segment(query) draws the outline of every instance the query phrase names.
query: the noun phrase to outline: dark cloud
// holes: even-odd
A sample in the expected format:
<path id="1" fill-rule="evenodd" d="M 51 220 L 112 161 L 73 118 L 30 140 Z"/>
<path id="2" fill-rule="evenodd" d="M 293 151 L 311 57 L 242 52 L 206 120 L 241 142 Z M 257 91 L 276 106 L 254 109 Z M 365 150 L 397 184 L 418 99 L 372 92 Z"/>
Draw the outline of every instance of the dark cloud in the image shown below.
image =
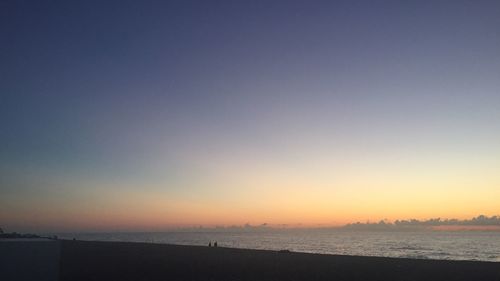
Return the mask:
<path id="1" fill-rule="evenodd" d="M 389 222 L 385 220 L 373 223 L 369 222 L 364 223 L 358 222 L 345 225 L 343 228 L 349 229 L 364 230 L 372 230 L 403 229 L 409 229 L 426 227 L 443 226 L 500 226 L 500 216 L 492 216 L 490 217 L 482 215 L 469 219 L 462 220 L 456 219 L 446 219 L 436 218 L 425 220 L 410 219 L 404 220 L 397 220 L 393 222 Z"/>

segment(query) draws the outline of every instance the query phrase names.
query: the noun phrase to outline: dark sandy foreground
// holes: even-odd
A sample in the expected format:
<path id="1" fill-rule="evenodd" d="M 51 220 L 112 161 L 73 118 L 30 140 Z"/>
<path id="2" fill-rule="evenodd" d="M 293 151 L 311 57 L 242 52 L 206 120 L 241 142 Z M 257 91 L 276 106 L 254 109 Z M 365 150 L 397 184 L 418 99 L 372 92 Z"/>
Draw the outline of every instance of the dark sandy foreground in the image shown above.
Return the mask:
<path id="1" fill-rule="evenodd" d="M 422 260 L 368 257 L 342 256 L 298 253 L 287 253 L 271 251 L 218 248 L 137 243 L 62 241 L 61 253 L 60 280 L 170 280 L 385 280 L 466 280 L 470 281 L 489 280 L 500 281 L 500 263 L 486 262 Z"/>
<path id="2" fill-rule="evenodd" d="M 60 245 L 59 241 L 47 239 L 28 239 L 24 238 L 20 239 L 7 239 L 0 239 L 0 281 L 29 281 L 33 280 L 40 281 L 57 281 L 60 269 L 59 267 L 60 259 Z"/>

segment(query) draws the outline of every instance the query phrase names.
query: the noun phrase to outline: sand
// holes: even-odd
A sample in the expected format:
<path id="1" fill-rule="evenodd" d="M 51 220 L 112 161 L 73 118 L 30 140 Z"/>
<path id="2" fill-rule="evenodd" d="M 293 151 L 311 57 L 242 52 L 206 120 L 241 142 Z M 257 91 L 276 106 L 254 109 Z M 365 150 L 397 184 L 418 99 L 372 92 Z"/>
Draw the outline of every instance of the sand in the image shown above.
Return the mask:
<path id="1" fill-rule="evenodd" d="M 463 280 L 478 281 L 483 280 L 500 281 L 500 263 L 469 261 L 448 261 L 371 257 L 346 256 L 279 252 L 273 251 L 224 248 L 212 248 L 200 246 L 188 246 L 140 243 L 106 242 L 62 241 L 61 252 L 60 280 L 193 280 L 385 280 Z"/>
<path id="2" fill-rule="evenodd" d="M 58 281 L 60 257 L 60 243 L 54 240 L 34 238 L 32 239 L 23 238 L 21 239 L 0 239 L 0 280 L 4 281 L 28 281 L 32 280 L 41 281 Z"/>

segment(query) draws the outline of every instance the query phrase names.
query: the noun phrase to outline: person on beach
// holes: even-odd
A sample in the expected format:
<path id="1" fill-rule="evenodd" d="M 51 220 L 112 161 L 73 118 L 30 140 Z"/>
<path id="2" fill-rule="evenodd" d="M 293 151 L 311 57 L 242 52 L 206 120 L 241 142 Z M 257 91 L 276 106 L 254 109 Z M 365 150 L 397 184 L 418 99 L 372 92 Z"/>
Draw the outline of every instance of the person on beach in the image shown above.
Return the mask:
<path id="1" fill-rule="evenodd" d="M 210 248 L 212 246 L 211 241 L 210 241 L 208 245 Z"/>
<path id="2" fill-rule="evenodd" d="M 214 247 L 217 247 L 217 241 L 214 242 Z"/>

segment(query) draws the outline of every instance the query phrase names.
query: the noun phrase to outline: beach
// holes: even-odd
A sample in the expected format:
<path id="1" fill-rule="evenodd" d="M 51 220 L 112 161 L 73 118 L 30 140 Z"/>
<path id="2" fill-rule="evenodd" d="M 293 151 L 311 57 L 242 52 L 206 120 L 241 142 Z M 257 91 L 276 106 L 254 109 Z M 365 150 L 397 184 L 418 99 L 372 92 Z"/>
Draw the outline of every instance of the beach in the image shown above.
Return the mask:
<path id="1" fill-rule="evenodd" d="M 15 239 L 0 239 L 0 280 L 4 281 L 28 281 L 32 280 L 41 281 L 57 281 L 59 272 L 61 245 L 60 241 L 42 238 L 23 238 Z"/>
<path id="2" fill-rule="evenodd" d="M 347 256 L 300 253 L 284 251 L 254 250 L 218 247 L 173 245 L 146 243 L 71 241 L 61 240 L 60 280 L 226 280 L 396 280 L 483 280 L 500 281 L 500 263 L 496 262 L 429 260 L 375 257 Z"/>

